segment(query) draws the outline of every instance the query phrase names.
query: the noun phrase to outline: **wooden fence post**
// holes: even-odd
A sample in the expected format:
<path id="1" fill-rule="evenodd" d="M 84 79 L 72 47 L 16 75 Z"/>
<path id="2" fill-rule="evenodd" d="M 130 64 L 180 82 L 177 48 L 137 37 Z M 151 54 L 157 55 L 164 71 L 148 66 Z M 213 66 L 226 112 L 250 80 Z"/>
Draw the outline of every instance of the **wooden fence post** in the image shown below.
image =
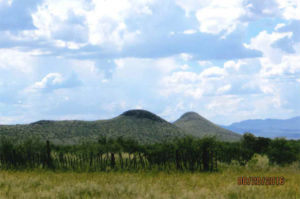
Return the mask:
<path id="1" fill-rule="evenodd" d="M 48 139 L 46 142 L 46 163 L 48 168 L 53 168 L 51 156 L 51 152 L 50 143 Z"/>
<path id="2" fill-rule="evenodd" d="M 202 158 L 203 166 L 204 171 L 208 171 L 209 169 L 209 155 L 208 154 L 207 147 L 204 147 L 203 152 Z"/>
<path id="3" fill-rule="evenodd" d="M 111 168 L 115 168 L 115 158 L 114 153 L 111 153 Z"/>

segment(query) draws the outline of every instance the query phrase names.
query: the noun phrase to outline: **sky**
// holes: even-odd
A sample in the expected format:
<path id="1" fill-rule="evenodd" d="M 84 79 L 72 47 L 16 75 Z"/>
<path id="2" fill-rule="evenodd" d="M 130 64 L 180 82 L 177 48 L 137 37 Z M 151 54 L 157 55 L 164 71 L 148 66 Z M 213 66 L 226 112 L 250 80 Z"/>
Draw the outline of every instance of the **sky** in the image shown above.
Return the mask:
<path id="1" fill-rule="evenodd" d="M 300 0 L 130 0 L 0 0 L 0 124 L 16 124 L 28 123 L 43 119 L 58 120 L 95 120 L 112 118 L 129 109 L 146 109 L 172 122 L 188 111 L 194 111 L 215 123 L 225 125 L 242 120 L 272 118 L 286 119 L 300 115 Z"/>

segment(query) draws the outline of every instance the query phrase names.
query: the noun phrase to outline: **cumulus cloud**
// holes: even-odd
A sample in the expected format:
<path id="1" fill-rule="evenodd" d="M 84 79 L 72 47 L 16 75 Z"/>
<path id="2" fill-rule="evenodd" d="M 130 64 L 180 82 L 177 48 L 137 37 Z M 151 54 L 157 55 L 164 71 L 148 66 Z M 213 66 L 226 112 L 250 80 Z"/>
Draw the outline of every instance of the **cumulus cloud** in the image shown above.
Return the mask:
<path id="1" fill-rule="evenodd" d="M 246 21 L 240 19 L 245 16 L 249 13 L 248 8 L 250 4 L 247 4 L 242 0 L 222 1 L 218 0 L 206 1 L 202 1 L 188 0 L 190 1 L 177 0 L 176 3 L 186 12 L 186 16 L 190 17 L 194 15 L 199 23 L 199 29 L 201 32 L 213 34 L 223 34 L 224 37 L 234 31 L 237 27 L 241 25 L 245 25 Z"/>
<path id="2" fill-rule="evenodd" d="M 197 31 L 193 29 L 189 29 L 187 30 L 186 30 L 182 33 L 187 34 L 195 34 Z"/>
<path id="3" fill-rule="evenodd" d="M 300 86 L 298 81 L 300 73 L 299 66 L 299 53 L 300 47 L 299 43 L 294 43 L 295 54 L 288 53 L 281 49 L 276 48 L 273 44 L 277 41 L 286 36 L 291 36 L 291 32 L 274 32 L 272 33 L 262 32 L 252 39 L 248 47 L 254 48 L 263 52 L 263 57 L 252 59 L 230 60 L 224 63 L 223 66 L 205 68 L 199 72 L 183 71 L 176 71 L 165 77 L 162 81 L 164 86 L 161 92 L 162 96 L 169 97 L 173 99 L 184 99 L 185 102 L 190 102 L 184 107 L 188 108 L 191 105 L 209 118 L 214 118 L 215 121 L 221 120 L 226 121 L 222 117 L 229 115 L 237 119 L 258 118 L 270 117 L 265 113 L 271 113 L 275 116 L 280 117 L 284 115 L 295 115 L 299 114 L 299 109 L 296 101 L 300 96 L 299 92 Z"/>
<path id="4" fill-rule="evenodd" d="M 49 74 L 43 78 L 40 82 L 36 82 L 33 87 L 35 89 L 45 89 L 45 88 L 54 86 L 61 85 L 63 81 L 63 78 L 61 74 L 55 73 L 51 73 Z"/>
<path id="5" fill-rule="evenodd" d="M 297 42 L 290 43 L 290 47 L 294 50 L 292 54 L 282 47 L 278 48 L 279 43 L 277 42 L 281 40 L 287 38 L 291 38 L 294 32 L 279 32 L 281 33 L 276 32 L 268 33 L 264 31 L 252 39 L 250 45 L 247 47 L 255 49 L 260 49 L 264 53 L 264 57 L 260 58 L 260 61 L 263 67 L 262 71 L 262 75 L 270 78 L 278 76 L 286 76 L 284 77 L 294 76 L 298 75 L 300 68 L 298 64 L 299 58 L 299 43 Z"/>
<path id="6" fill-rule="evenodd" d="M 287 32 L 292 33 L 278 40 L 272 44 L 272 47 L 280 48 L 282 50 L 288 53 L 295 53 L 295 50 L 293 46 L 295 43 L 300 42 L 300 21 L 298 20 L 293 20 L 287 24 L 278 24 L 275 28 L 276 31 L 282 33 L 287 33 Z"/>
<path id="7" fill-rule="evenodd" d="M 39 92 L 37 91 L 49 92 L 58 89 L 67 88 L 71 88 L 79 86 L 81 82 L 79 80 L 75 74 L 73 73 L 69 78 L 65 78 L 59 73 L 49 73 L 40 81 L 33 83 L 35 84 L 26 89 L 27 92 Z"/>
<path id="8" fill-rule="evenodd" d="M 32 57 L 30 52 L 23 52 L 17 49 L 3 48 L 4 49 L 0 49 L 0 70 L 4 70 L 3 73 L 6 69 L 6 71 L 12 70 L 17 71 L 24 73 L 29 73 L 33 72 L 33 70 L 35 63 L 35 59 Z"/>
<path id="9" fill-rule="evenodd" d="M 281 1 L 283 0 L 277 0 L 277 2 L 284 18 L 289 20 L 291 19 L 295 19 L 300 20 L 300 2 L 297 0 L 287 0 Z"/>
<path id="10" fill-rule="evenodd" d="M 247 12 L 246 16 L 242 16 L 243 20 L 255 20 L 264 17 L 272 17 L 280 15 L 280 12 L 277 1 L 275 0 L 262 1 L 258 0 L 247 0 L 245 1 L 244 2 L 245 7 L 247 11 Z"/>
<path id="11" fill-rule="evenodd" d="M 274 62 L 280 62 L 283 54 L 281 49 L 276 48 L 272 47 L 272 44 L 283 38 L 292 36 L 292 33 L 290 32 L 281 33 L 277 32 L 274 32 L 270 34 L 265 31 L 261 31 L 256 37 L 251 39 L 250 45 L 244 45 L 247 47 L 251 49 L 259 49 L 264 55 L 266 57 L 270 58 L 270 61 Z"/>
<path id="12" fill-rule="evenodd" d="M 169 75 L 163 78 L 162 81 L 164 86 L 161 93 L 165 95 L 169 96 L 173 94 L 181 94 L 192 97 L 196 99 L 200 99 L 206 96 L 217 96 L 225 94 L 235 95 L 244 94 L 256 94 L 262 92 L 257 81 L 258 77 L 257 73 L 260 71 L 261 67 L 258 60 L 247 59 L 249 60 L 229 61 L 225 62 L 223 67 L 219 67 L 215 66 L 204 69 L 200 72 L 184 71 L 176 71 Z"/>
<path id="13" fill-rule="evenodd" d="M 199 22 L 200 26 L 199 28 L 201 32 L 211 33 L 213 34 L 217 34 L 225 30 L 225 34 L 228 34 L 232 32 L 236 29 L 238 24 L 240 23 L 239 18 L 246 13 L 245 12 L 243 5 L 243 1 L 239 0 L 231 1 L 222 1 L 216 0 L 214 1 L 210 1 L 210 3 L 206 6 L 196 11 L 196 16 Z"/>
<path id="14" fill-rule="evenodd" d="M 33 23 L 37 29 L 34 32 L 36 36 L 56 40 L 71 41 L 74 43 L 89 44 L 109 47 L 111 45 L 121 49 L 124 43 L 129 42 L 134 39 L 134 37 L 140 33 L 137 31 L 129 31 L 125 22 L 126 18 L 134 14 L 138 15 L 141 14 L 151 14 L 151 11 L 148 6 L 152 1 L 144 1 L 136 3 L 128 0 L 119 2 L 120 1 L 107 1 L 103 0 L 99 1 L 88 1 L 80 0 L 71 2 L 66 0 L 60 1 L 50 1 L 46 0 L 38 6 L 37 11 L 32 14 Z"/>
<path id="15" fill-rule="evenodd" d="M 273 96 L 273 102 L 277 107 L 284 108 L 291 111 L 297 111 L 296 99 L 300 97 L 298 92 L 299 88 L 299 84 L 297 82 L 300 72 L 299 62 L 300 48 L 299 42 L 294 41 L 290 44 L 294 51 L 293 53 L 287 52 L 283 47 L 279 48 L 273 44 L 287 37 L 291 38 L 294 32 L 290 32 L 291 31 L 289 28 L 289 32 L 284 32 L 261 33 L 251 41 L 250 47 L 255 48 L 262 48 L 265 56 L 259 59 L 262 66 L 262 68 L 260 72 L 260 76 L 262 80 L 262 85 L 261 87 L 264 92 L 265 93 Z M 263 46 L 257 45 L 258 43 L 263 44 Z"/>
<path id="16" fill-rule="evenodd" d="M 199 29 L 201 32 L 213 34 L 219 34 L 223 35 L 223 38 L 234 31 L 240 27 L 246 27 L 250 22 L 261 19 L 267 17 L 282 17 L 288 20 L 300 20 L 300 5 L 298 0 L 270 0 L 266 1 L 254 0 L 234 0 L 228 1 L 214 0 L 210 1 L 182 0 L 177 0 L 176 2 L 185 12 L 188 18 L 195 17 L 199 24 Z"/>
<path id="17" fill-rule="evenodd" d="M 298 1 L 282 1 L 236 0 L 224 2 L 219 0 L 205 1 L 192 0 L 160 1 L 154 0 L 136 1 L 132 0 L 114 1 L 78 0 L 74 1 L 62 0 L 30 0 L 23 3 L 19 0 L 6 1 L 0 0 L 0 109 L 5 113 L 0 120 L 10 123 L 46 118 L 98 119 L 112 117 L 130 108 L 141 107 L 159 114 L 167 119 L 174 120 L 185 111 L 193 110 L 218 123 L 228 123 L 244 119 L 254 118 L 295 116 L 300 114 L 299 99 L 299 64 L 300 41 L 299 32 Z"/>
<path id="18" fill-rule="evenodd" d="M 100 0 L 102 1 L 91 1 L 79 0 L 70 2 L 66 0 L 60 1 L 55 1 L 43 0 L 27 5 L 30 16 L 30 22 L 34 28 L 30 29 L 20 27 L 20 31 L 14 31 L 10 29 L 0 31 L 7 38 L 1 42 L 1 46 L 22 46 L 28 49 L 37 48 L 41 48 L 55 56 L 74 57 L 84 59 L 96 58 L 109 59 L 128 57 L 140 57 L 144 58 L 163 57 L 171 56 L 182 53 L 194 54 L 202 59 L 228 59 L 260 56 L 259 52 L 247 49 L 242 44 L 241 32 L 236 34 L 223 40 L 219 40 L 220 35 L 210 35 L 210 33 L 223 32 L 231 33 L 235 30 L 238 22 L 233 22 L 235 19 L 228 17 L 218 17 L 216 27 L 214 24 L 215 16 L 206 16 L 201 22 L 200 29 L 203 29 L 202 33 L 197 31 L 198 25 L 196 15 L 192 18 L 185 17 L 185 11 L 178 8 L 181 4 L 176 5 L 174 2 L 149 0 L 135 2 L 137 1 L 128 0 L 120 2 Z M 238 2 L 228 5 L 220 4 L 221 9 L 225 10 L 237 6 Z M 230 53 L 224 54 L 223 49 L 232 48 Z M 216 9 L 215 6 L 221 2 L 214 2 L 211 9 Z M 203 9 L 205 9 L 211 4 L 205 3 Z M 197 11 L 200 18 L 202 18 L 201 11 Z M 13 7 L 11 12 L 18 12 Z M 237 12 L 230 12 L 231 15 Z M 217 12 L 207 12 L 210 14 Z M 170 32 L 174 32 L 171 36 Z"/>

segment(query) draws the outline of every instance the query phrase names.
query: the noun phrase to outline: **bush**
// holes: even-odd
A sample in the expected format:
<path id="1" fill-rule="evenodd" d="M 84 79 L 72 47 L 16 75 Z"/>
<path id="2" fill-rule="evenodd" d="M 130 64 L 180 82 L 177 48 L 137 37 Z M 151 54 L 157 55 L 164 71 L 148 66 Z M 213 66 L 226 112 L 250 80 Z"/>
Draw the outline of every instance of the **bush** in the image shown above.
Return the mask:
<path id="1" fill-rule="evenodd" d="M 254 154 L 250 161 L 249 160 L 245 167 L 251 170 L 257 170 L 259 171 L 264 170 L 268 170 L 269 168 L 269 159 L 266 155 Z"/>
<path id="2" fill-rule="evenodd" d="M 284 165 L 289 164 L 297 160 L 297 154 L 295 150 L 288 141 L 283 138 L 275 138 L 270 144 L 267 154 L 272 164 Z"/>

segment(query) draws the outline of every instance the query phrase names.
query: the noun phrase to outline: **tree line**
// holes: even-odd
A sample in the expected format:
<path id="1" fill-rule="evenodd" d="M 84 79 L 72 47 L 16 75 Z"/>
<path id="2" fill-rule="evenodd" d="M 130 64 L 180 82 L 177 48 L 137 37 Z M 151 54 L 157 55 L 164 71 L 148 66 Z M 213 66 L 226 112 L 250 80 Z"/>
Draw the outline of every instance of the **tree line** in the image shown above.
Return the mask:
<path id="1" fill-rule="evenodd" d="M 214 171 L 218 170 L 218 162 L 224 162 L 229 163 L 233 160 L 238 161 L 241 165 L 245 165 L 252 157 L 255 153 L 260 154 L 264 154 L 268 156 L 271 164 L 285 165 L 300 160 L 300 141 L 288 140 L 281 138 L 272 139 L 260 137 L 256 137 L 249 133 L 245 133 L 241 142 L 219 142 L 213 137 L 208 137 L 200 139 L 192 137 L 187 137 L 175 139 L 171 141 L 152 144 L 141 144 L 131 139 L 125 139 L 121 137 L 114 139 L 105 137 L 101 137 L 95 142 L 89 142 L 73 145 L 56 145 L 48 141 L 44 142 L 36 138 L 29 138 L 21 142 L 16 141 L 6 137 L 0 137 L 0 169 L 27 169 L 40 168 L 58 170 L 91 171 L 132 170 L 153 170 L 151 169 L 166 170 L 197 171 Z"/>

